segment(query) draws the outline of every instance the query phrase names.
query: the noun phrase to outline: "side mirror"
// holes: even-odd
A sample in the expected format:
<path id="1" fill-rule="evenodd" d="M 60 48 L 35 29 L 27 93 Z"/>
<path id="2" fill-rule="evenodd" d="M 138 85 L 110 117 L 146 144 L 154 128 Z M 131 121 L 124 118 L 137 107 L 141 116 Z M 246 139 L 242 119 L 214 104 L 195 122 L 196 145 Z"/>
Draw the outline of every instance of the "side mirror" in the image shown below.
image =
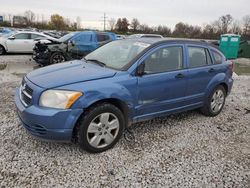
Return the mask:
<path id="1" fill-rule="evenodd" d="M 12 36 L 8 38 L 10 40 L 14 40 L 15 38 L 16 37 Z"/>
<path id="2" fill-rule="evenodd" d="M 144 72 L 145 68 L 145 63 L 141 63 L 137 68 L 136 73 L 136 75 L 141 77 L 142 76 L 146 73 Z"/>

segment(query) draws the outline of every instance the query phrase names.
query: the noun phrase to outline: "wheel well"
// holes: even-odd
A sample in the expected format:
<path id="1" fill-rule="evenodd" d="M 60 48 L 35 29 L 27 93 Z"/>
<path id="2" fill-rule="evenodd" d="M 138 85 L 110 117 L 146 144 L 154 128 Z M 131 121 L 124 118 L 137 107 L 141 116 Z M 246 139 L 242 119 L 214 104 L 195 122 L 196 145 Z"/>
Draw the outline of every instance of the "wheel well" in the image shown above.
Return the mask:
<path id="1" fill-rule="evenodd" d="M 84 111 L 83 113 L 77 121 L 74 127 L 73 132 L 72 139 L 75 143 L 77 140 L 77 132 L 79 127 L 79 123 L 77 122 L 79 122 L 86 111 L 87 110 L 93 107 L 102 103 L 109 103 L 115 106 L 120 109 L 123 114 L 125 119 L 125 124 L 127 128 L 129 121 L 128 116 L 129 118 L 129 109 L 126 103 L 118 99 L 110 98 L 109 99 L 105 99 L 97 101 L 89 106 L 88 108 L 84 109 Z"/>
<path id="2" fill-rule="evenodd" d="M 6 51 L 6 50 L 4 46 L 0 44 L 1 48 L 2 46 L 4 50 L 5 53 Z"/>
<path id="3" fill-rule="evenodd" d="M 226 83 L 222 83 L 219 85 L 223 86 L 226 92 L 227 95 L 228 93 L 228 87 Z"/>

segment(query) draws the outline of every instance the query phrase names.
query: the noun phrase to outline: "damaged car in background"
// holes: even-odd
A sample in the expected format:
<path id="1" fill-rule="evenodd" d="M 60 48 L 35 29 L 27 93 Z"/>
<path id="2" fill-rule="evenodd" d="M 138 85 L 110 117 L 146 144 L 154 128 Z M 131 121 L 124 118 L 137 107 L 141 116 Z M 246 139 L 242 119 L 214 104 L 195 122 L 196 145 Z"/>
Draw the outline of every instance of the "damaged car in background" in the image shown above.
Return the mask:
<path id="1" fill-rule="evenodd" d="M 81 32 L 73 32 L 66 35 L 57 40 L 51 40 L 51 42 L 46 44 L 39 42 L 35 45 L 33 55 L 33 59 L 39 64 L 43 66 L 59 63 L 70 60 L 75 59 L 80 59 L 82 58 L 99 47 L 111 41 L 116 40 L 116 36 L 114 33 L 108 32 L 85 31 Z"/>

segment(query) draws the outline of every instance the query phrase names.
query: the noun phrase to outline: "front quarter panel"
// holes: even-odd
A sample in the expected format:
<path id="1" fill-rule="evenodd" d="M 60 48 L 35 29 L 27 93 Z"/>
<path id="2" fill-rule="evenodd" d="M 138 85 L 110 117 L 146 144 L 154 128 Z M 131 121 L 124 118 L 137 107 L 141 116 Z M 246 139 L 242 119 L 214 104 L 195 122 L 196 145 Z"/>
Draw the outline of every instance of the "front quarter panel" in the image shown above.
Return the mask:
<path id="1" fill-rule="evenodd" d="M 130 118 L 135 115 L 133 114 L 135 113 L 134 108 L 134 104 L 136 103 L 135 98 L 136 100 L 136 87 L 137 81 L 136 77 L 130 76 L 129 74 L 126 74 L 122 75 L 117 75 L 111 78 L 102 79 L 83 82 L 78 83 L 65 86 L 58 88 L 59 89 L 75 90 L 83 92 L 83 96 L 78 99 L 71 108 L 78 108 L 85 109 L 89 107 L 93 104 L 99 101 L 107 99 L 116 99 L 121 101 L 125 103 L 129 109 L 130 113 L 129 114 L 129 118 Z"/>

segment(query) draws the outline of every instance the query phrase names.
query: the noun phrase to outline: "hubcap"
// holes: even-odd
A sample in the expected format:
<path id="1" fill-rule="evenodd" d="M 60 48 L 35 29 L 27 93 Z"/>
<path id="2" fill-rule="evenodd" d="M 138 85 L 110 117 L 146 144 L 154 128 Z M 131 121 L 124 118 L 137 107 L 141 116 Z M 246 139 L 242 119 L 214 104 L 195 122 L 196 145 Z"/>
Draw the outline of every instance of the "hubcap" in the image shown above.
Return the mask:
<path id="1" fill-rule="evenodd" d="M 225 96 L 224 95 L 223 91 L 219 89 L 215 91 L 212 97 L 211 104 L 211 108 L 214 113 L 216 113 L 220 111 L 223 105 Z"/>
<path id="2" fill-rule="evenodd" d="M 64 56 L 63 56 L 59 54 L 57 55 L 55 55 L 53 59 L 53 62 L 54 64 L 64 62 L 62 61 L 66 61 L 65 60 Z"/>
<path id="3" fill-rule="evenodd" d="M 109 145 L 114 141 L 118 134 L 119 128 L 119 121 L 117 117 L 114 114 L 110 113 L 102 113 L 94 118 L 91 122 L 88 128 L 87 133 L 87 139 L 90 145 L 95 148 L 101 148 L 105 147 Z"/>

